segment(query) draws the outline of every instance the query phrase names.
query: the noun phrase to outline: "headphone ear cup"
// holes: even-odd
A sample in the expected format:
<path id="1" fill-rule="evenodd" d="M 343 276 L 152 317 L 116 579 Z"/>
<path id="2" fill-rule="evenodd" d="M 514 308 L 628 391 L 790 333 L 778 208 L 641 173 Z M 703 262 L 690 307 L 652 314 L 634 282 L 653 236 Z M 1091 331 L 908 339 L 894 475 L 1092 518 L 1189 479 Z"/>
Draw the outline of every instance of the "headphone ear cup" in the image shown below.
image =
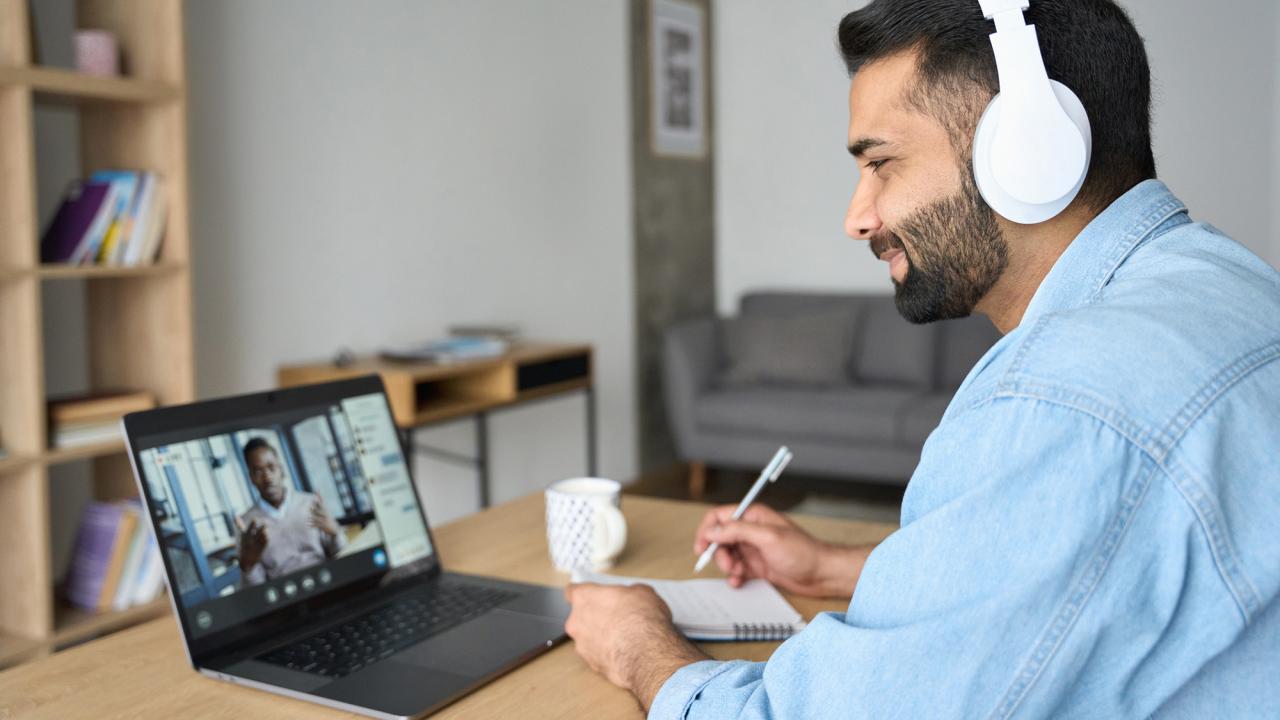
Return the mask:
<path id="1" fill-rule="evenodd" d="M 996 213 L 1013 222 L 1023 224 L 1035 224 L 1049 220 L 1066 208 L 1077 195 L 1085 180 L 1091 156 L 1091 130 L 1087 114 L 1078 97 L 1066 86 L 1050 79 L 1050 84 L 1061 107 L 1080 133 L 1084 143 L 1085 151 L 1082 164 L 1075 168 L 1058 168 L 1057 172 L 1070 172 L 1077 178 L 1071 190 L 1064 196 L 1043 204 L 1029 203 L 1018 199 L 1000 185 L 991 167 L 992 150 L 1001 115 L 1001 94 L 996 94 L 981 116 L 975 133 L 972 151 L 974 176 L 977 187 L 984 200 Z"/>

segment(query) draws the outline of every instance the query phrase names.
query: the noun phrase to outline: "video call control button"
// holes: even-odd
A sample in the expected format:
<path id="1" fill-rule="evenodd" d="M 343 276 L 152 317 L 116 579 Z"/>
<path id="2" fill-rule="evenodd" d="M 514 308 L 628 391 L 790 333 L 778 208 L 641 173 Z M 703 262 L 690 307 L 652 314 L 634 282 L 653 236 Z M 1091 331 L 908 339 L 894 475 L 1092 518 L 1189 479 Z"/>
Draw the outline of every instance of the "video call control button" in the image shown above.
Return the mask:
<path id="1" fill-rule="evenodd" d="M 332 576 L 329 570 L 325 569 L 321 569 L 318 573 L 318 579 L 321 585 L 325 585 L 329 584 L 332 580 Z"/>
<path id="2" fill-rule="evenodd" d="M 288 581 L 283 585 L 284 594 L 288 597 L 292 597 L 296 595 L 298 589 L 296 583 L 292 581 Z"/>
<path id="3" fill-rule="evenodd" d="M 273 587 L 268 587 L 265 591 L 264 596 L 267 602 L 273 604 L 279 600 L 279 592 Z"/>
<path id="4" fill-rule="evenodd" d="M 314 579 L 309 575 L 302 577 L 301 584 L 302 590 L 305 592 L 312 592 L 315 588 L 316 584 Z"/>
<path id="5" fill-rule="evenodd" d="M 196 614 L 195 618 L 197 627 L 202 630 L 207 630 L 212 624 L 212 616 L 210 612 L 202 610 Z"/>

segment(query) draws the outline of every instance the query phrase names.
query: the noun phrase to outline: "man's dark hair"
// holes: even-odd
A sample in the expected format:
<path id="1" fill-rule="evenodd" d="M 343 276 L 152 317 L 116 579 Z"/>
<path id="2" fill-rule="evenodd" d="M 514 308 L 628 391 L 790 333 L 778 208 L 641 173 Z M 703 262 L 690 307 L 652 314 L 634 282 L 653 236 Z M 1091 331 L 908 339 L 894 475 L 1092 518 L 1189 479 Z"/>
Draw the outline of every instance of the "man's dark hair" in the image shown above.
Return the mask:
<path id="1" fill-rule="evenodd" d="M 1111 0 L 1033 0 L 1024 15 L 1026 22 L 1035 25 L 1048 76 L 1074 90 L 1088 113 L 1092 136 L 1092 158 L 1079 198 L 1091 209 L 1100 211 L 1138 182 L 1156 176 L 1150 133 L 1150 73 L 1143 42 L 1125 11 Z M 938 119 L 947 129 L 961 159 L 970 160 L 969 148 L 980 114 L 1000 87 L 990 37 L 995 24 L 983 18 L 978 0 L 876 0 L 842 18 L 837 37 L 841 54 L 851 76 L 864 64 L 905 51 L 917 51 L 917 83 L 905 99 L 910 105 Z"/>
<path id="2" fill-rule="evenodd" d="M 273 446 L 269 444 L 266 440 L 261 437 L 253 437 L 243 446 L 242 453 L 246 465 L 251 464 L 251 457 L 252 453 L 265 448 L 275 454 L 276 452 Z"/>

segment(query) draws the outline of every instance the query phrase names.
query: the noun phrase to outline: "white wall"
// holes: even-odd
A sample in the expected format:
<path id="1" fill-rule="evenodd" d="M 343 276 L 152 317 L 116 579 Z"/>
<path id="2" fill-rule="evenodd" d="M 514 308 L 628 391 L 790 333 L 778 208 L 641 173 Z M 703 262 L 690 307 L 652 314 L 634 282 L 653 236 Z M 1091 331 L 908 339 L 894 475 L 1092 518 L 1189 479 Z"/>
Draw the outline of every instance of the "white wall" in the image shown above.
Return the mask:
<path id="1" fill-rule="evenodd" d="M 635 473 L 627 15 L 624 1 L 381 0 L 376 3 L 224 0 L 187 3 L 190 134 L 199 390 L 203 397 L 270 387 L 279 363 L 331 357 L 341 346 L 360 351 L 438 336 L 453 322 L 514 321 L 532 337 L 589 341 L 597 348 L 601 472 L 626 481 Z M 489 424 L 496 500 L 502 501 L 585 471 L 583 400 L 573 397 L 501 413 Z M 416 468 L 434 522 L 475 510 L 474 474 L 435 461 L 420 459 Z M 418 438 L 460 452 L 472 452 L 471 425 L 458 422 Z"/>
<path id="2" fill-rule="evenodd" d="M 860 0 L 812 0 L 800 4 L 774 0 L 720 0 L 715 4 L 717 251 L 718 307 L 730 313 L 745 290 L 762 287 L 892 291 L 887 274 L 860 243 L 849 241 L 842 233 L 842 217 L 856 182 L 856 168 L 845 151 L 848 81 L 835 48 L 835 28 L 843 14 L 865 3 Z M 1154 141 L 1159 176 L 1188 204 L 1194 217 L 1210 221 L 1276 265 L 1280 260 L 1280 146 L 1280 56 L 1280 11 L 1272 0 L 1230 0 L 1221 4 L 1196 0 L 1121 0 L 1146 40 L 1154 83 Z"/>
<path id="3" fill-rule="evenodd" d="M 841 230 L 845 208 L 856 183 L 856 168 L 846 152 L 848 113 L 848 80 L 836 50 L 835 30 L 840 17 L 861 3 L 848 0 L 811 0 L 801 3 L 772 0 L 717 0 L 714 9 L 716 176 L 716 260 L 718 307 L 730 313 L 744 290 L 766 287 L 877 290 L 889 291 L 887 276 L 862 244 L 847 239 Z"/>
<path id="4" fill-rule="evenodd" d="M 1277 113 L 1280 25 L 1275 21 L 1280 12 L 1274 0 L 1226 0 L 1218 3 L 1199 0 L 1121 0 L 1146 42 L 1153 77 L 1154 141 L 1158 174 L 1187 205 L 1193 217 L 1210 222 L 1275 265 L 1280 261 L 1273 242 L 1280 229 L 1273 207 L 1280 185 L 1275 166 L 1267 162 L 1280 138 L 1280 117 Z"/>
<path id="5" fill-rule="evenodd" d="M 1274 198 L 1280 194 L 1280 72 L 1276 72 L 1273 79 L 1272 128 L 1272 146 L 1273 156 L 1272 193 L 1273 222 L 1271 236 L 1271 245 L 1269 259 L 1274 266 L 1280 267 L 1280 202 L 1275 202 Z M 1280 65 L 1280 7 L 1273 7 L 1274 21 L 1274 37 L 1273 50 L 1276 54 L 1273 67 Z"/>

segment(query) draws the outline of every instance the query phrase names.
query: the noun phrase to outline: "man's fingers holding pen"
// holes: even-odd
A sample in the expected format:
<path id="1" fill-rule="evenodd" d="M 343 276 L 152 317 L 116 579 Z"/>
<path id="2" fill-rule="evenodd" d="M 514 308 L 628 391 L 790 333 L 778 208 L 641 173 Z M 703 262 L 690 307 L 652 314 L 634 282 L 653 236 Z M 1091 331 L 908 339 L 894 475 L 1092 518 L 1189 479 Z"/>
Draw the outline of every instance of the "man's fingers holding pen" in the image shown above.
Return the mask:
<path id="1" fill-rule="evenodd" d="M 696 532 L 694 550 L 695 554 L 701 554 L 713 541 L 726 542 L 712 535 L 713 529 L 732 523 L 747 523 L 760 526 L 784 527 L 794 527 L 794 523 L 776 511 L 764 505 L 754 504 L 747 508 L 740 520 L 734 520 L 732 516 L 737 506 L 725 505 L 714 507 L 705 514 Z"/>
<path id="2" fill-rule="evenodd" d="M 777 542 L 779 534 L 778 528 L 772 525 L 762 524 L 740 520 L 736 521 L 731 520 L 710 529 L 707 534 L 710 541 L 724 545 L 728 544 L 745 543 L 759 547 L 767 547 Z"/>

